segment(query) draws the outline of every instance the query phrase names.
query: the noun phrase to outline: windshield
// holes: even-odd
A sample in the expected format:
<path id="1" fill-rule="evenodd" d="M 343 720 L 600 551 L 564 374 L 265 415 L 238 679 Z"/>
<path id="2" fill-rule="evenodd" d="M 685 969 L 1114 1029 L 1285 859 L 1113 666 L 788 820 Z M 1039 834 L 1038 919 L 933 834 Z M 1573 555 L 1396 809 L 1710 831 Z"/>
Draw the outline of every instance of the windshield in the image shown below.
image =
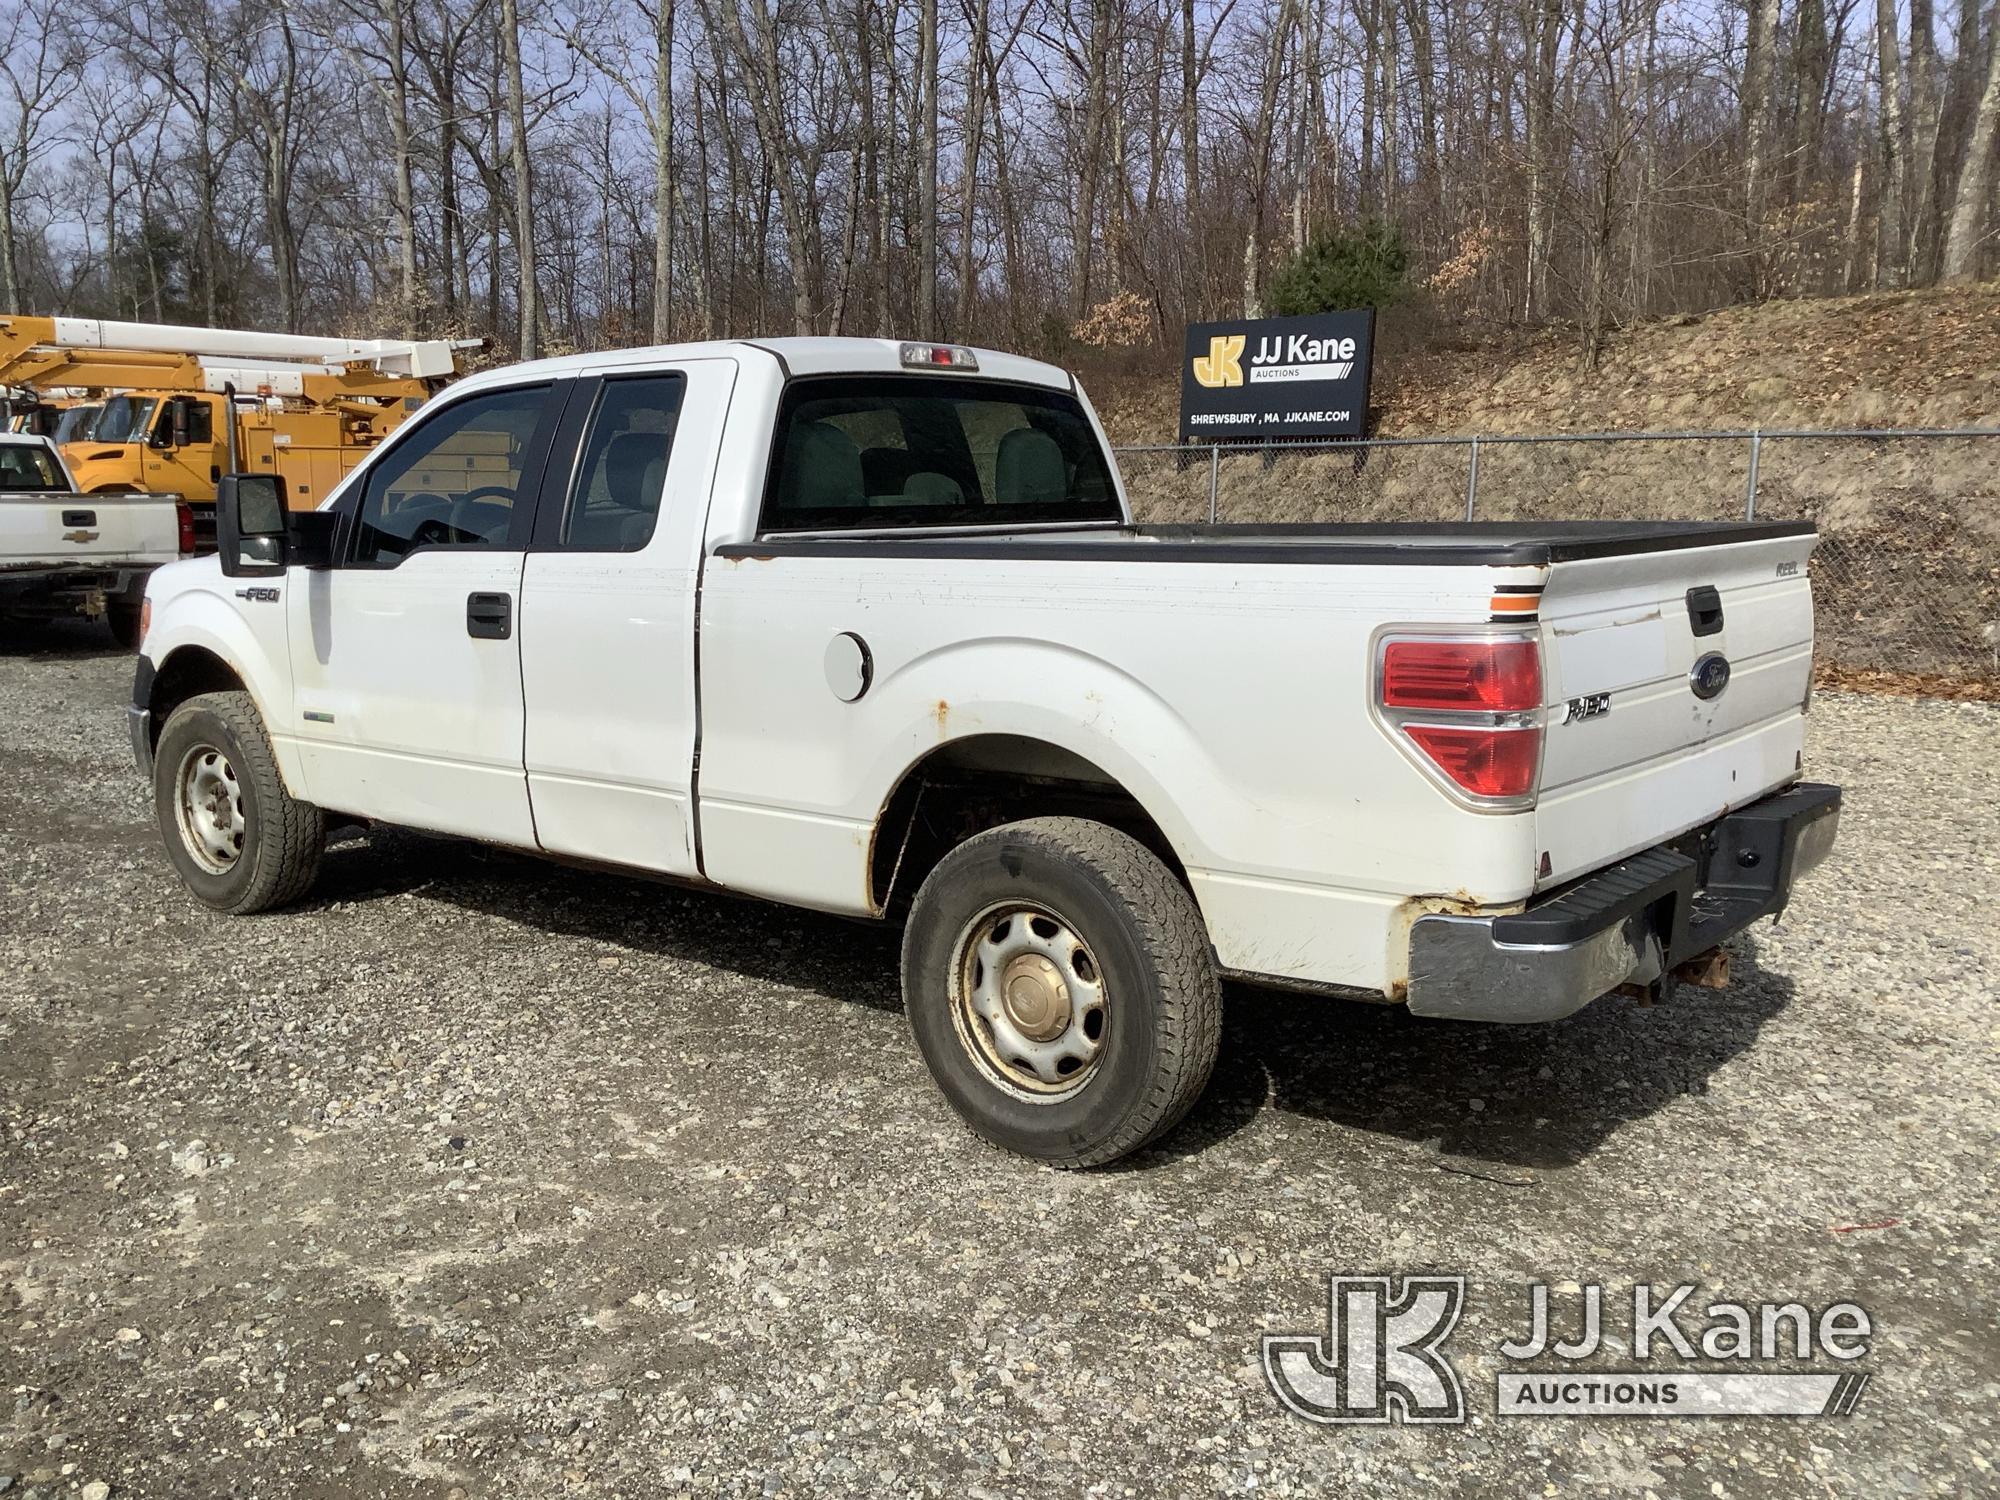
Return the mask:
<path id="1" fill-rule="evenodd" d="M 57 421 L 53 434 L 53 440 L 59 444 L 79 440 L 86 434 L 92 421 L 102 409 L 97 404 L 72 407 L 62 412 Z"/>
<path id="2" fill-rule="evenodd" d="M 761 523 L 766 531 L 1121 520 L 1117 495 L 1103 451 L 1079 402 L 1066 391 L 952 377 L 886 375 L 803 379 L 790 383 L 782 400 Z"/>
<path id="3" fill-rule="evenodd" d="M 140 441 L 147 428 L 158 398 L 133 396 L 117 396 L 106 400 L 89 430 L 88 440 L 107 443 Z"/>
<path id="4" fill-rule="evenodd" d="M 67 491 L 68 487 L 52 453 L 41 443 L 0 442 L 0 491 Z"/>

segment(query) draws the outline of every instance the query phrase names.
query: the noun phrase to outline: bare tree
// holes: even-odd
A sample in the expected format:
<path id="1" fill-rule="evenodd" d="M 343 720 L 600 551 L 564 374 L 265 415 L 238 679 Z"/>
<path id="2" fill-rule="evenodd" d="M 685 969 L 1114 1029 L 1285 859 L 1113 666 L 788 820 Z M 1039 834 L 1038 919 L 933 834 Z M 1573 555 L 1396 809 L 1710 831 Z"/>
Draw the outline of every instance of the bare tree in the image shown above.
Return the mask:
<path id="1" fill-rule="evenodd" d="M 1879 72 L 1880 105 L 1879 109 L 1880 201 L 1878 211 L 1876 281 L 1879 286 L 1894 287 L 1904 285 L 1907 249 L 1906 218 L 1907 147 L 1902 62 L 1898 44 L 1895 0 L 1876 0 L 1875 38 Z"/>
<path id="2" fill-rule="evenodd" d="M 1531 322 L 1544 316 L 1548 305 L 1548 274 L 1556 172 L 1554 153 L 1557 62 L 1563 31 L 1562 0 L 1531 0 L 1528 48 L 1530 59 L 1527 105 L 1528 216 L 1525 314 Z"/>
<path id="3" fill-rule="evenodd" d="M 1742 94 L 1745 148 L 1745 223 L 1755 289 L 1761 293 L 1766 287 L 1763 259 L 1766 181 L 1770 168 L 1773 81 L 1777 43 L 1779 0 L 1749 0 L 1745 72 Z"/>
<path id="4" fill-rule="evenodd" d="M 928 338 L 937 335 L 937 302 L 939 98 L 939 45 L 937 0 L 919 0 L 919 74 L 921 94 L 914 113 L 917 132 L 918 187 L 916 252 L 918 258 L 917 331 Z"/>
<path id="5" fill-rule="evenodd" d="M 1447 319 L 1572 323 L 1586 357 L 1621 320 L 1775 294 L 1800 295 L 1976 275 L 1995 232 L 1991 0 L 1949 0 L 1952 26 L 1933 25 L 1932 0 L 1845 0 L 1743 0 L 1740 20 L 1645 0 L 1150 0 L 695 0 L 234 0 L 224 9 L 195 0 L 81 0 L 81 19 L 45 0 L 0 0 L 13 115 L 0 120 L 0 214 L 17 302 L 87 312 L 166 310 L 212 321 L 393 331 L 423 321 L 488 334 L 520 351 L 695 334 L 831 330 L 980 337 L 1060 356 L 1077 335 L 1171 341 L 1178 323 L 1260 306 L 1274 264 L 1363 216 L 1388 216 Z M 92 41 L 62 68 L 36 70 L 82 28 Z"/>
<path id="6" fill-rule="evenodd" d="M 0 51 L 8 116 L 0 142 L 0 292 L 10 310 L 24 307 L 17 261 L 17 205 L 32 166 L 61 123 L 59 108 L 78 85 L 80 50 L 64 9 L 56 0 L 20 0 L 0 13 Z"/>
<path id="7" fill-rule="evenodd" d="M 518 294 L 519 348 L 523 360 L 539 356 L 542 318 L 538 280 L 532 157 L 529 144 L 521 49 L 521 27 L 516 0 L 501 0 L 500 33 L 506 76 L 507 115 L 511 136 L 511 157 L 515 243 L 519 282 Z"/>
<path id="8" fill-rule="evenodd" d="M 1995 0 L 1989 25 L 1987 74 L 1959 175 L 1943 258 L 1942 279 L 1948 282 L 1966 282 L 1975 278 L 1982 235 L 1982 223 L 1990 198 L 1996 138 L 2000 138 L 2000 0 Z"/>

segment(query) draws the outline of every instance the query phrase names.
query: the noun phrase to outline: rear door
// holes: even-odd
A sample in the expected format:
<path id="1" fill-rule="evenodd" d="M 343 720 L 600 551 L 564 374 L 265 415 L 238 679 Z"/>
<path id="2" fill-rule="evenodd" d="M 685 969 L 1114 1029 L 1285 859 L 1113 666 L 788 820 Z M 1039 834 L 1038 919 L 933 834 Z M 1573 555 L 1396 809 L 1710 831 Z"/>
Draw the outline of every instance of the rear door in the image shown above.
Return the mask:
<path id="1" fill-rule="evenodd" d="M 427 409 L 368 470 L 335 567 L 292 571 L 286 590 L 294 693 L 290 729 L 297 736 L 311 800 L 334 810 L 531 848 L 535 843 L 522 762 L 524 721 L 518 605 L 534 502 L 567 383 L 543 382 L 464 396 Z"/>
<path id="2" fill-rule="evenodd" d="M 1547 862 L 1539 884 L 1553 885 L 1694 828 L 1797 777 L 1812 661 L 1813 619 L 1807 564 L 1815 536 L 1789 535 L 1675 550 L 1646 551 L 1554 563 L 1542 595 L 1540 612 L 1545 693 L 1550 705 L 1537 817 L 1537 843 Z"/>
<path id="3" fill-rule="evenodd" d="M 737 363 L 706 358 L 626 373 L 613 368 L 578 381 L 547 478 L 522 588 L 521 651 L 526 710 L 525 763 L 538 841 L 552 851 L 678 875 L 696 873 L 691 794 L 696 738 L 694 618 L 702 533 Z"/>

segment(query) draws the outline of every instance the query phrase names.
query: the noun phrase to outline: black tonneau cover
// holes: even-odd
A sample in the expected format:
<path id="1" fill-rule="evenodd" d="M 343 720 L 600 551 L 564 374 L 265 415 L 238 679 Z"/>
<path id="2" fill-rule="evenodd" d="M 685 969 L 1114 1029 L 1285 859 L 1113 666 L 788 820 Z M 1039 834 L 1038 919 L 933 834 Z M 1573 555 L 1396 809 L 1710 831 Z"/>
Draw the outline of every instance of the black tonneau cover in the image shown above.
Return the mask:
<path id="1" fill-rule="evenodd" d="M 1621 521 L 1493 522 L 1467 523 L 1117 526 L 975 532 L 927 531 L 773 536 L 717 547 L 716 556 L 727 559 L 794 557 L 885 557 L 1096 561 L 1145 560 L 1197 563 L 1361 564 L 1539 566 L 1581 559 L 1687 549 L 1813 534 L 1810 522 L 1636 522 Z"/>

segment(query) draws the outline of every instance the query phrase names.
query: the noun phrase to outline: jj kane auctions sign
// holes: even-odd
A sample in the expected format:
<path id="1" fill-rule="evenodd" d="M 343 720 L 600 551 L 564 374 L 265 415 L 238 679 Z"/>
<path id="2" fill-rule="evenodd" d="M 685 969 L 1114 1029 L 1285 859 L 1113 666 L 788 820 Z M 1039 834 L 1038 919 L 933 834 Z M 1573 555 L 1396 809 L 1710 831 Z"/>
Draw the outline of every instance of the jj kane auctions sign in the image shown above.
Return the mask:
<path id="1" fill-rule="evenodd" d="M 1374 312 L 1350 311 L 1301 317 L 1188 325 L 1183 369 L 1180 434 L 1183 441 L 1259 441 L 1278 438 L 1354 436 L 1363 432 L 1369 396 Z"/>

